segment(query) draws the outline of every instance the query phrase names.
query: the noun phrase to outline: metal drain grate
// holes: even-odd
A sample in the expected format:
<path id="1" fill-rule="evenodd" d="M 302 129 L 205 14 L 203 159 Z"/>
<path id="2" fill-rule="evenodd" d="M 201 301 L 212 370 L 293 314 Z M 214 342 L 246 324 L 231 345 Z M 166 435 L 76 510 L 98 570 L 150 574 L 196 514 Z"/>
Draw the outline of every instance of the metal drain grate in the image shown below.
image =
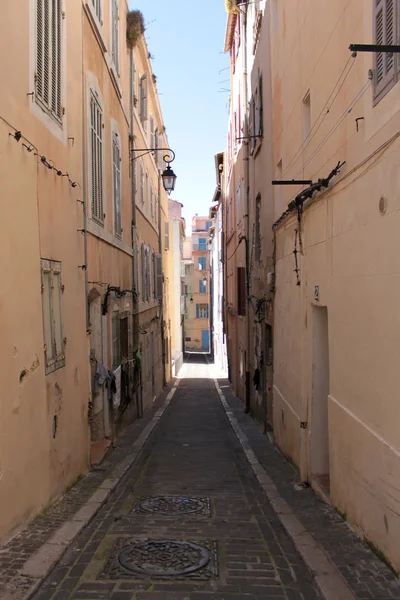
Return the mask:
<path id="1" fill-rule="evenodd" d="M 202 541 L 190 540 L 186 541 L 174 540 L 140 540 L 118 539 L 101 574 L 101 579 L 173 579 L 208 580 L 218 576 L 218 568 L 217 545 L 215 541 Z"/>
<path id="2" fill-rule="evenodd" d="M 198 497 L 174 496 L 156 496 L 154 497 L 143 497 L 138 499 L 134 504 L 131 512 L 142 514 L 159 514 L 167 516 L 197 515 L 210 516 L 211 514 L 210 498 Z"/>

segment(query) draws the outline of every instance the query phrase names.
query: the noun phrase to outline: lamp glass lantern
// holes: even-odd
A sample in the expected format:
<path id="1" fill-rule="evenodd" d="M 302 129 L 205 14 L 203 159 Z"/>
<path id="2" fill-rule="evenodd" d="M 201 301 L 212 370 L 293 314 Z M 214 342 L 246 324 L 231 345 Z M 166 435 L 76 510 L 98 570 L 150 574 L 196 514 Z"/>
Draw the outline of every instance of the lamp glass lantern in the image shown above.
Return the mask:
<path id="1" fill-rule="evenodd" d="M 164 188 L 167 192 L 169 195 L 175 188 L 175 186 L 177 177 L 172 169 L 169 164 L 168 164 L 167 168 L 163 171 L 162 176 L 163 184 Z"/>

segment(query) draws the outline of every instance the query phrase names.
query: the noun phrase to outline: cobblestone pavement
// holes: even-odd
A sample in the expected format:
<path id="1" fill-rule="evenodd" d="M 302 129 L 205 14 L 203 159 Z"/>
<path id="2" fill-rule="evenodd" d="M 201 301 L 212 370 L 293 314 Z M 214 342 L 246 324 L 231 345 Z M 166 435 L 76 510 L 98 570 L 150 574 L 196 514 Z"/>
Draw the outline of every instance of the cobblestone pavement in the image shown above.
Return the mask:
<path id="1" fill-rule="evenodd" d="M 151 410 L 147 411 L 143 419 L 137 421 L 129 427 L 116 449 L 110 453 L 98 468 L 89 473 L 74 486 L 64 494 L 60 501 L 49 507 L 21 532 L 0 548 L 0 592 L 8 582 L 14 579 L 22 566 L 55 532 L 63 524 L 83 506 L 110 473 L 114 467 L 120 463 L 133 443 L 150 421 L 156 411 L 162 404 L 168 391 L 167 389 L 157 400 Z"/>
<path id="2" fill-rule="evenodd" d="M 400 581 L 395 575 L 371 550 L 356 534 L 333 508 L 327 504 L 310 488 L 296 489 L 295 485 L 300 482 L 298 472 L 292 464 L 286 459 L 260 430 L 249 415 L 244 414 L 242 402 L 233 393 L 228 380 L 217 379 L 231 410 L 239 423 L 260 463 L 264 467 L 275 484 L 281 496 L 289 505 L 296 516 L 322 547 L 345 579 L 356 597 L 361 600 L 400 600 Z"/>
<path id="3" fill-rule="evenodd" d="M 317 600 L 319 596 L 311 580 L 309 572 L 267 501 L 227 418 L 211 379 L 209 367 L 194 364 L 192 358 L 172 400 L 139 457 L 99 512 L 68 549 L 58 565 L 35 595 L 33 600 L 242 600 Z"/>

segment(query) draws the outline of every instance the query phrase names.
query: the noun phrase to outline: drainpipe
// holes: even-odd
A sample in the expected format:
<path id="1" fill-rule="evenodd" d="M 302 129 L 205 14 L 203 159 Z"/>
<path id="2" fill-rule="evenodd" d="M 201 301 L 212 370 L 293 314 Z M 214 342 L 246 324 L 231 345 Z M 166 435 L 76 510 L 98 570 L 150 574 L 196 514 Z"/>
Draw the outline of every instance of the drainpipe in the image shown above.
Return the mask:
<path id="1" fill-rule="evenodd" d="M 89 329 L 89 317 L 88 294 L 88 281 L 87 258 L 87 196 L 86 173 L 86 163 L 85 158 L 86 154 L 85 141 L 86 124 L 85 113 L 86 102 L 85 101 L 85 80 L 84 57 L 84 12 L 82 9 L 82 89 L 82 197 L 83 219 L 84 251 L 84 258 L 83 263 L 86 267 L 84 270 L 85 296 L 86 331 Z"/>
<path id="2" fill-rule="evenodd" d="M 246 222 L 245 244 L 246 260 L 246 283 L 247 305 L 247 328 L 246 377 L 245 408 L 245 413 L 250 413 L 250 345 L 251 333 L 250 310 L 250 272 L 249 249 L 250 232 L 249 221 L 249 210 L 250 206 L 249 191 L 249 164 L 250 160 L 249 145 L 249 139 L 245 139 L 245 182 L 246 204 L 246 212 L 245 216 Z M 248 91 L 247 56 L 247 17 L 248 1 L 242 13 L 243 17 L 244 63 L 243 74 L 244 95 L 245 115 L 246 113 L 245 126 L 244 138 L 249 138 L 249 125 L 247 116 L 248 112 Z"/>

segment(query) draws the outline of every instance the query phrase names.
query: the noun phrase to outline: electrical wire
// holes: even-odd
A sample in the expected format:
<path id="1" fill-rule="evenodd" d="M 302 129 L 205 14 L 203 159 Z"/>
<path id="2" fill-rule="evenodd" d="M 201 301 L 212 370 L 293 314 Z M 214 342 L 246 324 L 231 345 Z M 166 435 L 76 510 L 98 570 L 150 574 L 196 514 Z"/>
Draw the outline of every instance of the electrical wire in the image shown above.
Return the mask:
<path id="1" fill-rule="evenodd" d="M 319 151 L 326 143 L 335 132 L 345 119 L 347 115 L 351 113 L 354 108 L 364 95 L 368 89 L 371 84 L 370 79 L 361 89 L 350 104 L 348 108 L 343 112 L 341 116 L 325 137 L 317 147 L 311 155 L 306 162 L 296 174 L 294 177 L 295 180 L 308 165 L 313 159 Z"/>
<path id="2" fill-rule="evenodd" d="M 284 172 L 283 177 L 299 159 L 302 153 L 316 135 L 330 111 L 348 76 L 350 73 L 355 62 L 355 58 L 352 54 L 347 61 L 336 83 L 323 107 L 309 133 L 289 163 Z M 345 72 L 349 65 L 350 61 L 352 61 L 346 75 Z M 336 92 L 335 90 L 343 76 L 343 78 Z M 321 122 L 320 119 L 323 114 Z M 332 97 L 335 92 L 334 98 Z"/>
<path id="3" fill-rule="evenodd" d="M 242 238 L 239 242 L 237 246 L 231 255 L 227 258 L 227 262 L 233 257 L 239 248 L 242 240 L 246 238 Z"/>

